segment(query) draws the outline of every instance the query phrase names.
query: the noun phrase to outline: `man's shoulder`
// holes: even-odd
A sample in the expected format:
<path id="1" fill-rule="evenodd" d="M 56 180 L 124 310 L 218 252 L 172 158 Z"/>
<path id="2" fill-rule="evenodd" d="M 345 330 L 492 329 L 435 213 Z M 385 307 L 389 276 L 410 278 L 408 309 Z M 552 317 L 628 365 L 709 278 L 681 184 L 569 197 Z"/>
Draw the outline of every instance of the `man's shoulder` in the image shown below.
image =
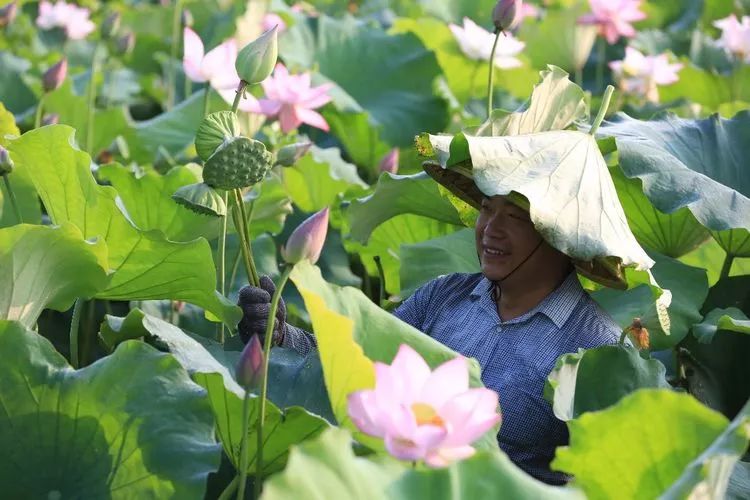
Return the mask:
<path id="1" fill-rule="evenodd" d="M 466 293 L 470 292 L 485 279 L 482 273 L 449 273 L 435 278 L 422 285 L 418 290 L 440 290 L 442 294 L 454 292 L 461 292 L 468 290 Z"/>
<path id="2" fill-rule="evenodd" d="M 619 339 L 621 331 L 620 327 L 610 315 L 603 309 L 599 305 L 588 293 L 584 293 L 568 321 L 569 325 L 568 331 L 577 333 L 574 340 L 578 347 L 587 348 L 591 348 L 603 345 L 608 345 L 617 343 Z"/>

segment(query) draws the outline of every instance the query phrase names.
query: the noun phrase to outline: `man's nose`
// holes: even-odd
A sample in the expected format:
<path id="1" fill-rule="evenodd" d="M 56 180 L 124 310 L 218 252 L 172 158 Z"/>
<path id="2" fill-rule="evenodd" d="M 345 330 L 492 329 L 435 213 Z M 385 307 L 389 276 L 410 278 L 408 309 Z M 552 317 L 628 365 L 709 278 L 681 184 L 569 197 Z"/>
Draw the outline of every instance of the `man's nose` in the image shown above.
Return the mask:
<path id="1" fill-rule="evenodd" d="M 489 232 L 490 235 L 501 236 L 505 236 L 505 230 L 508 217 L 500 212 L 493 212 L 488 218 L 485 225 L 485 233 Z"/>

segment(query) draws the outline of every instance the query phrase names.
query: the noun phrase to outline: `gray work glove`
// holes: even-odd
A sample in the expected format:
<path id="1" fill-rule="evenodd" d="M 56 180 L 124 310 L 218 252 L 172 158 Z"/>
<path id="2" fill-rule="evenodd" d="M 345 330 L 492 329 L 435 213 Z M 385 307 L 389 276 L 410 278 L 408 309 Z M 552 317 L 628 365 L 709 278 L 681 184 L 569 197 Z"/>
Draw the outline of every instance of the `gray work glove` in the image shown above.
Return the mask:
<path id="1" fill-rule="evenodd" d="M 238 326 L 240 337 L 244 344 L 248 342 L 255 333 L 259 336 L 261 343 L 264 343 L 264 338 L 269 316 L 272 295 L 276 291 L 273 281 L 265 275 L 260 278 L 260 287 L 246 285 L 240 290 L 238 304 L 243 312 L 243 317 Z M 286 310 L 284 300 L 280 298 L 276 313 L 272 341 L 272 345 L 281 345 L 287 330 L 286 320 Z"/>

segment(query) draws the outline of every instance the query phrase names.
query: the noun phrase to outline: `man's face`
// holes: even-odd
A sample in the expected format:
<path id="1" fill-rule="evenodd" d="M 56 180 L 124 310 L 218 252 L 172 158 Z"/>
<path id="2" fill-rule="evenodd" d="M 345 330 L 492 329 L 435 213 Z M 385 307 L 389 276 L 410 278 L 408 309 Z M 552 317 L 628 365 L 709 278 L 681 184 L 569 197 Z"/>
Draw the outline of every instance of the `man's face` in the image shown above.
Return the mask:
<path id="1" fill-rule="evenodd" d="M 541 242 L 541 237 L 535 229 L 527 212 L 512 203 L 502 196 L 495 196 L 490 198 L 483 198 L 479 216 L 476 223 L 476 246 L 480 259 L 482 272 L 490 280 L 500 280 L 514 270 L 537 246 Z M 519 274 L 525 274 L 523 269 L 519 269 Z"/>

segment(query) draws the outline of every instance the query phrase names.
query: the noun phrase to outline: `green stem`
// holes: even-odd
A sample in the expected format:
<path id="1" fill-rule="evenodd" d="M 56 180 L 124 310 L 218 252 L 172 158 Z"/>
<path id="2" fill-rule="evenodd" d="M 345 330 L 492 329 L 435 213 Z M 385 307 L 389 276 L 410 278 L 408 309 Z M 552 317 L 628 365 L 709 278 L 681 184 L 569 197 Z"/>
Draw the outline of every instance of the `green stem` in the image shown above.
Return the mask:
<path id="1" fill-rule="evenodd" d="M 225 215 L 222 219 L 222 227 L 221 234 L 219 238 L 219 245 L 218 249 L 219 257 L 219 290 L 222 295 L 226 295 L 226 247 L 227 225 L 227 216 Z M 223 344 L 225 335 L 225 326 L 223 322 L 217 323 L 217 331 L 218 341 Z M 225 190 L 223 194 L 223 198 L 225 205 L 228 203 L 228 194 Z"/>
<path id="2" fill-rule="evenodd" d="M 243 426 L 243 430 L 240 447 L 240 467 L 239 474 L 237 478 L 238 482 L 237 495 L 237 500 L 243 500 L 245 495 L 244 494 L 247 477 L 248 459 L 248 447 L 247 443 L 248 439 L 248 428 L 250 391 L 246 389 L 243 401 L 243 414 L 242 418 Z"/>
<path id="3" fill-rule="evenodd" d="M 205 89 L 204 88 L 203 110 L 203 117 L 207 116 L 209 109 L 210 96 L 211 88 L 210 84 L 207 83 Z"/>
<path id="4" fill-rule="evenodd" d="M 256 462 L 255 487 L 255 498 L 260 498 L 262 486 L 263 446 L 263 430 L 265 419 L 265 411 L 268 387 L 268 370 L 270 358 L 270 354 L 276 313 L 283 289 L 294 267 L 293 265 L 288 265 L 284 270 L 272 298 L 269 314 L 265 332 L 264 345 L 263 370 L 261 382 L 261 391 L 260 408 L 257 423 L 257 443 Z"/>
<path id="5" fill-rule="evenodd" d="M 46 98 L 47 94 L 46 92 L 42 94 L 38 103 L 35 115 L 34 128 L 40 128 L 43 114 L 44 102 Z"/>
<path id="6" fill-rule="evenodd" d="M 7 192 L 13 209 L 19 224 L 23 223 L 22 215 L 19 207 L 7 173 L 3 173 L 2 175 Z"/>
<path id="7" fill-rule="evenodd" d="M 171 51 L 171 56 L 168 67 L 168 94 L 166 106 L 167 110 L 171 109 L 174 106 L 175 100 L 177 77 L 177 70 L 174 62 L 178 57 L 178 50 L 180 45 L 181 7 L 181 0 L 175 0 L 172 22 Z"/>
<path id="8" fill-rule="evenodd" d="M 238 87 L 233 103 L 231 111 L 237 115 L 239 104 L 243 96 L 246 86 L 247 88 L 247 83 L 243 80 L 241 80 Z"/>
<path id="9" fill-rule="evenodd" d="M 590 130 L 590 135 L 594 136 L 596 132 L 601 124 L 607 112 L 614 89 L 613 85 L 608 85 L 604 93 L 599 111 Z"/>
<path id="10" fill-rule="evenodd" d="M 252 253 L 251 244 L 246 225 L 246 218 L 244 204 L 240 189 L 233 189 L 234 199 L 234 203 L 233 216 L 235 228 L 238 235 L 249 282 L 254 286 L 259 286 L 259 278 L 255 266 Z"/>
<path id="11" fill-rule="evenodd" d="M 238 476 L 235 476 L 220 495 L 217 500 L 227 500 L 232 497 L 232 496 L 238 487 Z"/>
<path id="12" fill-rule="evenodd" d="M 93 147 L 93 142 L 95 123 L 96 82 L 96 78 L 99 68 L 99 43 L 97 43 L 94 48 L 92 58 L 90 74 L 90 79 L 87 98 L 88 114 L 86 140 L 86 150 L 92 157 L 94 156 Z"/>
<path id="13" fill-rule="evenodd" d="M 69 340 L 70 348 L 71 365 L 75 368 L 79 368 L 79 344 L 78 339 L 79 329 L 83 299 L 79 297 L 75 302 L 73 312 L 70 328 Z"/>
<path id="14" fill-rule="evenodd" d="M 184 90 L 183 88 L 184 95 L 184 99 L 186 100 L 191 96 L 192 92 L 192 83 L 190 79 L 185 74 L 184 81 Z M 204 116 L 205 114 L 205 108 L 204 110 Z"/>
<path id="15" fill-rule="evenodd" d="M 606 56 L 606 43 L 605 39 L 600 37 L 597 41 L 597 61 L 595 77 L 596 86 L 595 87 L 595 92 L 600 92 L 603 87 L 604 75 L 604 67 Z"/>
<path id="16" fill-rule="evenodd" d="M 493 98 L 494 70 L 494 59 L 498 42 L 501 32 L 500 30 L 496 29 L 495 34 L 495 38 L 491 52 L 489 63 L 488 89 L 487 91 L 488 95 L 487 106 L 487 118 L 489 119 L 491 115 Z"/>
<path id="17" fill-rule="evenodd" d="M 728 278 L 732 267 L 733 261 L 735 257 L 733 254 L 727 253 L 724 261 L 722 267 L 720 274 L 720 279 Z"/>
<path id="18" fill-rule="evenodd" d="M 386 288 L 385 275 L 381 260 L 378 254 L 374 258 L 377 269 L 380 281 L 379 298 L 379 306 L 382 307 L 385 301 L 385 292 Z"/>

